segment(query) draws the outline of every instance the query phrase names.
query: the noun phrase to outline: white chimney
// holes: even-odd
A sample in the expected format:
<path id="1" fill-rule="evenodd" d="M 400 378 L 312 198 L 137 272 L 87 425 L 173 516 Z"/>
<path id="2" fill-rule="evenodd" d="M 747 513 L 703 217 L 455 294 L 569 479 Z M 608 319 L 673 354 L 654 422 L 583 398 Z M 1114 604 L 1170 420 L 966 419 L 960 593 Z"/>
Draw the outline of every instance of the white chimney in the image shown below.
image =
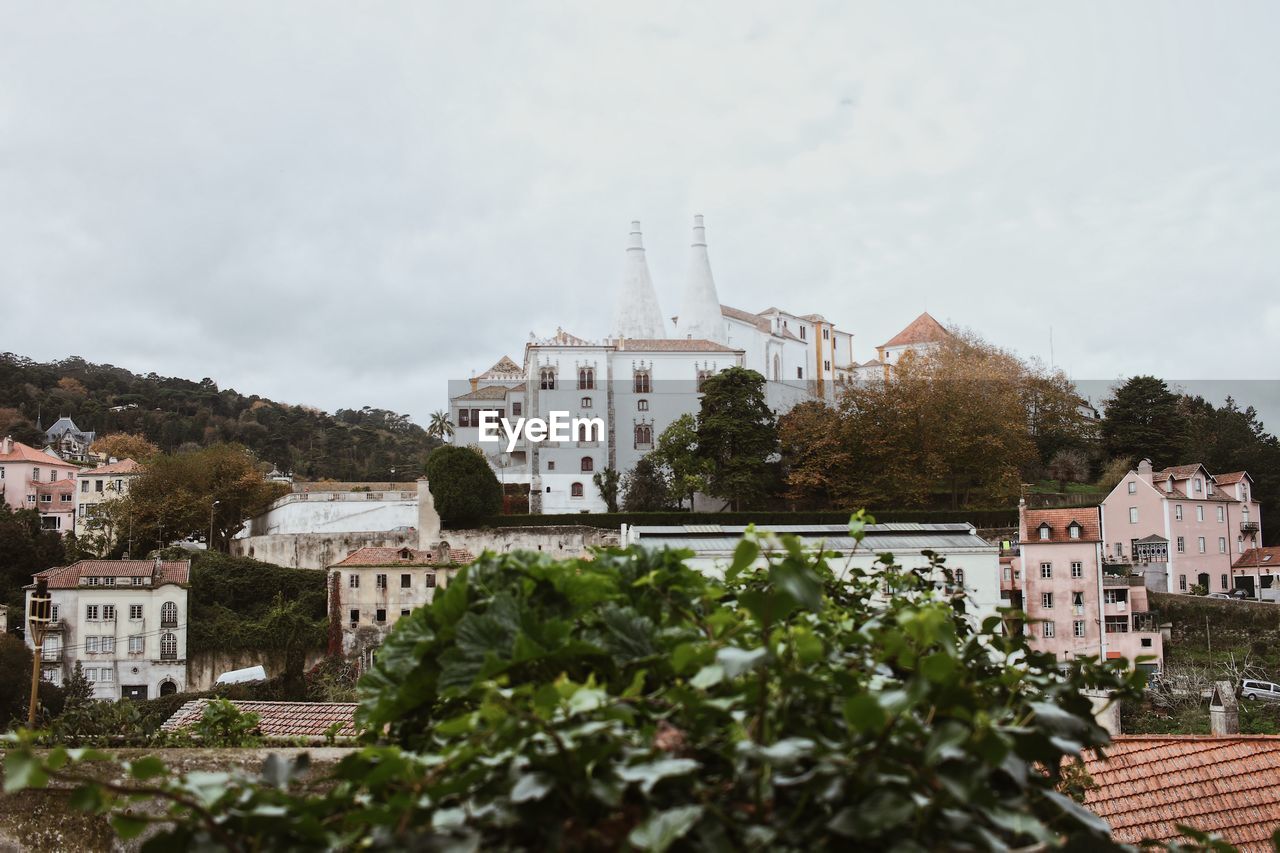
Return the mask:
<path id="1" fill-rule="evenodd" d="M 695 215 L 694 221 L 689 270 L 677 332 L 684 338 L 705 339 L 724 344 L 727 339 L 723 315 L 709 261 L 705 228 L 702 215 Z"/>

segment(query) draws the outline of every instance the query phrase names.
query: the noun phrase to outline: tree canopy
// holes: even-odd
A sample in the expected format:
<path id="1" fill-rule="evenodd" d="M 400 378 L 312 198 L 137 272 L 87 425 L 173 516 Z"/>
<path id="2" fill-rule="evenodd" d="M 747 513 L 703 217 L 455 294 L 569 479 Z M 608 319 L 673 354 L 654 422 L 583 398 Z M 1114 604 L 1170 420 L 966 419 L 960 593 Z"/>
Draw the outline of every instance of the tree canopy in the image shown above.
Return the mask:
<path id="1" fill-rule="evenodd" d="M 444 526 L 456 529 L 470 527 L 487 517 L 498 513 L 502 507 L 502 491 L 500 483 L 481 453 L 467 447 L 444 446 L 436 449 L 428 458 L 425 468 L 431 493 L 438 513 Z"/>
<path id="2" fill-rule="evenodd" d="M 697 422 L 696 457 L 705 463 L 707 492 L 732 504 L 734 509 L 750 508 L 762 505 L 769 495 L 773 473 L 768 462 L 776 455 L 778 443 L 776 416 L 766 402 L 764 377 L 757 372 L 739 367 L 732 367 L 706 379 L 701 386 L 702 397 Z"/>
<path id="3" fill-rule="evenodd" d="M 1178 396 L 1170 390 L 1164 381 L 1153 376 L 1134 376 L 1118 387 L 1104 404 L 1105 412 L 1101 425 L 1101 433 L 1106 451 L 1111 457 L 1150 458 L 1156 469 L 1184 463 L 1183 455 L 1186 433 Z"/>

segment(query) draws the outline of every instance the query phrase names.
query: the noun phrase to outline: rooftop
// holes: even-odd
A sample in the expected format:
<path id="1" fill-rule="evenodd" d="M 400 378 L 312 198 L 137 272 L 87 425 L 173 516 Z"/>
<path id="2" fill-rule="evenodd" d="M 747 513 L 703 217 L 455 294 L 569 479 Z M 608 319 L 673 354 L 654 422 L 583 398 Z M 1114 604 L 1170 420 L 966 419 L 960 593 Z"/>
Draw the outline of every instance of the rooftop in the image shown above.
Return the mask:
<path id="1" fill-rule="evenodd" d="M 131 459 L 127 458 L 93 468 L 81 469 L 78 473 L 78 477 L 89 477 L 97 475 L 119 474 L 123 475 L 139 473 L 142 465 Z"/>
<path id="2" fill-rule="evenodd" d="M 1101 542 L 1100 516 L 1097 507 L 1079 508 L 1045 509 L 1025 509 L 1027 544 L 1033 544 L 1044 541 L 1055 542 Z M 1050 536 L 1049 540 L 1040 540 L 1038 531 L 1042 524 L 1048 524 Z M 1079 538 L 1070 538 L 1069 526 L 1074 522 L 1081 526 Z"/>
<path id="3" fill-rule="evenodd" d="M 337 736 L 347 738 L 355 736 L 354 717 L 357 703 L 321 703 L 252 701 L 232 700 L 231 704 L 243 713 L 253 713 L 259 716 L 258 731 L 265 738 L 324 738 L 334 725 L 339 725 Z M 172 732 L 192 726 L 200 720 L 210 699 L 193 699 L 180 707 L 161 727 L 162 731 Z"/>
<path id="4" fill-rule="evenodd" d="M 474 562 L 475 556 L 467 549 L 449 549 L 447 560 L 440 560 L 441 555 L 435 550 L 423 550 L 405 547 L 401 548 L 389 547 L 364 547 L 352 552 L 334 567 L 355 566 L 465 565 Z"/>
<path id="5" fill-rule="evenodd" d="M 764 529 L 774 534 L 796 536 L 812 547 L 819 544 L 831 551 L 859 551 L 876 553 L 898 549 L 908 550 L 975 548 L 992 549 L 996 548 L 977 535 L 975 529 L 967 523 L 926 524 L 910 522 L 869 525 L 865 526 L 865 537 L 860 543 L 849 535 L 848 526 L 841 524 L 771 525 Z M 632 538 L 642 545 L 678 549 L 685 548 L 701 552 L 732 552 L 747 529 L 745 525 L 691 524 L 667 526 L 633 526 L 630 531 Z"/>
<path id="6" fill-rule="evenodd" d="M 50 589 L 71 589 L 81 586 L 83 579 L 91 577 L 100 578 L 106 577 L 117 578 L 149 577 L 153 579 L 153 587 L 168 584 L 188 585 L 190 578 L 191 561 L 121 560 L 94 560 L 80 560 L 70 566 L 50 568 L 34 575 L 35 579 L 46 578 Z"/>
<path id="7" fill-rule="evenodd" d="M 939 342 L 946 340 L 952 337 L 951 333 L 927 312 L 924 312 L 890 340 L 880 346 L 890 347 Z"/>
<path id="8" fill-rule="evenodd" d="M 1280 736 L 1119 736 L 1106 749 L 1105 760 L 1090 752 L 1085 755 L 1085 767 L 1096 786 L 1086 792 L 1085 806 L 1110 823 L 1116 841 L 1135 845 L 1145 838 L 1168 842 L 1180 837 L 1176 823 L 1216 833 L 1245 853 L 1272 850 L 1271 835 L 1280 825 Z"/>
<path id="9" fill-rule="evenodd" d="M 5 452 L 4 447 L 0 445 L 0 462 L 13 463 L 27 462 L 42 465 L 50 465 L 55 467 L 78 468 L 73 463 L 67 462 L 52 454 L 17 441 L 13 441 L 11 450 Z"/>
<path id="10" fill-rule="evenodd" d="M 1280 547 L 1272 546 L 1271 547 L 1251 548 L 1241 554 L 1232 567 L 1241 569 L 1258 567 L 1269 568 L 1275 568 L 1280 567 Z"/>

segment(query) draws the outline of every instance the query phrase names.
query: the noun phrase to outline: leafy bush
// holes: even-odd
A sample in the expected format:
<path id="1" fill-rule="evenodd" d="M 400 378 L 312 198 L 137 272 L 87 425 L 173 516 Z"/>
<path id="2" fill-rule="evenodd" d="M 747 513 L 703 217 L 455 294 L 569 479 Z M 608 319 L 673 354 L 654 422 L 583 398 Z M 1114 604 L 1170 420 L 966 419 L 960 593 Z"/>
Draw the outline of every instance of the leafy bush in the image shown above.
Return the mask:
<path id="1" fill-rule="evenodd" d="M 400 619 L 359 688 L 366 738 L 384 740 L 345 757 L 324 786 L 293 784 L 300 768 L 275 759 L 260 778 L 171 778 L 150 765 L 140 778 L 169 801 L 171 826 L 149 843 L 170 848 L 210 845 L 263 849 L 691 849 L 987 849 L 1068 843 L 1078 849 L 1114 849 L 1106 825 L 1065 794 L 1080 787 L 1061 773 L 1081 750 L 1107 743 L 1081 688 L 1098 688 L 1136 699 L 1142 676 L 1124 674 L 1121 662 L 1074 661 L 1066 668 L 1001 630 L 998 616 L 975 626 L 963 598 L 945 595 L 945 566 L 837 576 L 821 557 L 806 556 L 792 539 L 780 556 L 766 556 L 749 536 L 721 582 L 689 569 L 673 552 L 615 551 L 563 562 L 535 553 L 488 556 L 458 575 L 430 605 Z M 122 835 L 142 831 L 123 812 L 128 788 L 105 791 L 79 763 L 98 756 L 55 751 L 44 757 L 22 747 L 11 750 L 6 775 L 11 789 L 55 780 L 83 783 L 75 802 L 113 814 Z"/>
<path id="2" fill-rule="evenodd" d="M 208 552 L 197 552 L 193 557 L 190 598 L 189 652 L 254 650 L 259 651 L 288 651 L 296 645 L 304 649 L 324 649 L 327 639 L 327 610 L 324 572 L 286 568 L 249 559 Z M 288 619 L 280 619 L 282 608 L 288 611 Z"/>
<path id="3" fill-rule="evenodd" d="M 502 506 L 502 492 L 500 483 L 481 454 L 469 448 L 448 446 L 435 449 L 428 458 L 425 468 L 436 509 L 445 527 L 456 529 L 474 526 L 479 520 L 499 512 Z"/>
<path id="4" fill-rule="evenodd" d="M 200 719 L 191 727 L 192 733 L 202 745 L 212 747 L 236 747 L 255 746 L 262 743 L 257 731 L 259 716 L 251 712 L 241 712 L 231 701 L 224 699 L 212 699 L 205 706 Z"/>

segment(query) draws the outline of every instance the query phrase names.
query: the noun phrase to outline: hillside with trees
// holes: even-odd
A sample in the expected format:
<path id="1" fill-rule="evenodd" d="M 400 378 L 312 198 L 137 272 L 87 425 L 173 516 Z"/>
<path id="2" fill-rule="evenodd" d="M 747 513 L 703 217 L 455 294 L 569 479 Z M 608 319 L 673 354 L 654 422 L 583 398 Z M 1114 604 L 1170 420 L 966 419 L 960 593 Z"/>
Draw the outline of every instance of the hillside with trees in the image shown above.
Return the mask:
<path id="1" fill-rule="evenodd" d="M 0 434 L 37 446 L 44 440 L 36 422 L 48 426 L 60 415 L 70 416 L 82 430 L 96 431 L 100 437 L 120 433 L 137 434 L 165 452 L 195 449 L 221 443 L 235 443 L 249 448 L 258 459 L 305 479 L 408 481 L 419 475 L 429 452 L 442 443 L 404 415 L 377 408 L 340 409 L 333 415 L 308 406 L 291 405 L 219 387 L 211 378 L 193 380 L 148 374 L 143 376 L 117 366 L 95 364 L 78 357 L 43 364 L 8 352 L 0 355 Z"/>

